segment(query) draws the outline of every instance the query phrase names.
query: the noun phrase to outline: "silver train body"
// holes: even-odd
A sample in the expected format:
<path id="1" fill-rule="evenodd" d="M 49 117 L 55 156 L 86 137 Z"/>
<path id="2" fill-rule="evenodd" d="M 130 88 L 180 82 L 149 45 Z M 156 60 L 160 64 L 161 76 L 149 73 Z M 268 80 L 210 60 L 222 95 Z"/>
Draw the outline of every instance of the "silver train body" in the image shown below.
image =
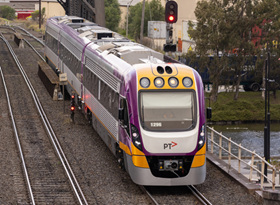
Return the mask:
<path id="1" fill-rule="evenodd" d="M 120 166 L 127 171 L 134 182 L 143 185 L 153 185 L 172 186 L 194 184 L 199 184 L 204 182 L 206 174 L 205 115 L 203 86 L 201 78 L 195 70 L 185 65 L 173 63 L 165 63 L 163 55 L 149 48 L 131 41 L 118 34 L 79 17 L 69 16 L 49 18 L 46 25 L 45 52 L 45 57 L 48 64 L 58 73 L 67 73 L 68 83 L 67 90 L 70 94 L 75 93 L 76 102 L 99 135 L 116 157 Z"/>

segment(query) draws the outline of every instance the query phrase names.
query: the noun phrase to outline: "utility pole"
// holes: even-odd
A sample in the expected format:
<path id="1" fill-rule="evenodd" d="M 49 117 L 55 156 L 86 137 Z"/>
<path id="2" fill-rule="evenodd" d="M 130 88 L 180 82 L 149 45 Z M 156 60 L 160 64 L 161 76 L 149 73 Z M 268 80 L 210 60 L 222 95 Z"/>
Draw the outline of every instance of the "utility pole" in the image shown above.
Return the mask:
<path id="1" fill-rule="evenodd" d="M 41 29 L 41 0 L 39 0 L 39 29 Z"/>
<path id="2" fill-rule="evenodd" d="M 95 23 L 96 23 L 103 27 L 105 27 L 105 9 L 104 0 L 96 0 L 94 1 L 95 5 L 95 20 L 96 18 Z"/>
<path id="3" fill-rule="evenodd" d="M 128 16 L 129 8 L 133 0 L 131 0 L 131 2 L 127 4 L 127 16 L 126 29 L 126 38 L 128 38 Z"/>
<path id="4" fill-rule="evenodd" d="M 144 23 L 145 8 L 145 0 L 143 0 L 142 14 L 141 25 L 140 41 L 141 44 L 143 44 L 143 37 Z"/>
<path id="5" fill-rule="evenodd" d="M 269 87 L 269 83 L 274 82 L 276 81 L 274 80 L 269 79 L 270 75 L 269 76 L 270 66 L 270 50 L 268 47 L 268 54 L 265 64 L 265 118 L 264 137 L 264 156 L 266 161 L 269 161 L 270 159 L 270 102 Z M 264 175 L 267 176 L 267 166 L 265 163 Z M 265 182 L 267 181 L 265 177 Z"/>

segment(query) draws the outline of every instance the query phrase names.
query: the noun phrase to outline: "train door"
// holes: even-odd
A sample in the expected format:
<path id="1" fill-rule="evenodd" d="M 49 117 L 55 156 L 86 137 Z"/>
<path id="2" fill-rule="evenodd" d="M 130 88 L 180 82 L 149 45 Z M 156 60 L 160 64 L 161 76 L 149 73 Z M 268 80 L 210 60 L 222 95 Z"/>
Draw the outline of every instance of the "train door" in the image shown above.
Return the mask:
<path id="1" fill-rule="evenodd" d="M 130 137 L 130 128 L 128 112 L 127 100 L 125 98 L 121 98 L 120 101 L 120 112 L 119 116 L 120 120 L 120 137 L 127 138 L 129 139 Z"/>

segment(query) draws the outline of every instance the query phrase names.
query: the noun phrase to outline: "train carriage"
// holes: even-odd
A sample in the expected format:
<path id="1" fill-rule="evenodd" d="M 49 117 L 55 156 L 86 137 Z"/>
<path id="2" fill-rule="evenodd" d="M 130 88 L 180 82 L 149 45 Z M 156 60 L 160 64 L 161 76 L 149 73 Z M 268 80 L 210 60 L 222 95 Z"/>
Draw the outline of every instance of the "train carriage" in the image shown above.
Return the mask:
<path id="1" fill-rule="evenodd" d="M 131 41 L 118 34 L 79 17 L 69 16 L 49 18 L 46 25 L 45 55 L 46 61 L 57 73 L 67 73 L 68 83 L 67 90 L 70 94 L 75 93 L 76 102 L 99 135 L 116 157 L 119 165 L 125 169 L 135 183 L 143 185 L 153 185 L 172 186 L 204 183 L 206 174 L 205 113 L 203 84 L 200 76 L 195 70 L 185 65 L 173 63 L 165 63 L 163 55 L 149 48 Z"/>

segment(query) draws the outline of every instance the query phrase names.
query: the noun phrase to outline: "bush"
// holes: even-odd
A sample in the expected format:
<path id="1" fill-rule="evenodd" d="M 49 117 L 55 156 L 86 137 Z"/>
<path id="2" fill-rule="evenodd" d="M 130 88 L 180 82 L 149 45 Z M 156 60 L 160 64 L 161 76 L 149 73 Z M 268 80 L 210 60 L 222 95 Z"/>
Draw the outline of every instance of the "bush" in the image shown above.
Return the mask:
<path id="1" fill-rule="evenodd" d="M 15 10 L 12 8 L 6 5 L 2 5 L 4 6 L 0 6 L 0 17 L 5 18 L 9 20 L 13 20 L 15 17 Z"/>
<path id="2" fill-rule="evenodd" d="M 32 13 L 31 14 L 32 20 L 34 21 L 38 21 L 39 19 L 39 10 L 37 10 Z M 41 11 L 41 23 L 43 23 L 45 18 L 45 6 Z"/>

